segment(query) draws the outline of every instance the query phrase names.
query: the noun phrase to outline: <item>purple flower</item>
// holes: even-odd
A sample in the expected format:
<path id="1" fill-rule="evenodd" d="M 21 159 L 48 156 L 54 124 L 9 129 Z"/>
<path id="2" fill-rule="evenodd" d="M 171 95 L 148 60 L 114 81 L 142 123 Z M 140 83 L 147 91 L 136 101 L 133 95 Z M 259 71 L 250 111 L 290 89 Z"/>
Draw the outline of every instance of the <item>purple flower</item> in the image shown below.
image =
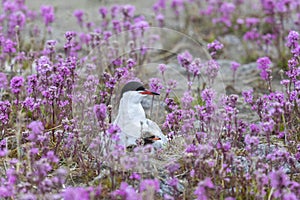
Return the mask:
<path id="1" fill-rule="evenodd" d="M 88 77 L 87 77 L 85 82 L 84 83 L 84 87 L 86 90 L 87 91 L 91 92 L 95 92 L 96 90 L 95 86 L 99 83 L 99 81 L 95 75 L 91 74 L 92 75 L 88 75 Z"/>
<path id="2" fill-rule="evenodd" d="M 54 10 L 54 7 L 52 6 L 42 5 L 40 9 L 41 14 L 44 20 L 44 22 L 47 28 L 55 19 Z"/>
<path id="3" fill-rule="evenodd" d="M 48 75 L 46 74 L 50 72 L 51 72 L 53 67 L 52 68 L 52 64 L 49 58 L 50 57 L 45 56 L 41 56 L 36 62 L 36 69 L 38 73 L 44 76 Z"/>
<path id="4" fill-rule="evenodd" d="M 39 153 L 39 148 L 31 148 L 29 151 L 31 156 L 35 155 Z"/>
<path id="5" fill-rule="evenodd" d="M 46 156 L 49 161 L 54 163 L 58 163 L 59 159 L 58 158 L 54 153 L 53 151 L 48 151 Z"/>
<path id="6" fill-rule="evenodd" d="M 12 186 L 0 186 L 0 197 L 12 197 L 13 195 L 13 190 Z"/>
<path id="7" fill-rule="evenodd" d="M 296 77 L 300 75 L 300 71 L 299 67 L 297 67 L 298 62 L 296 58 L 294 57 L 292 58 L 288 61 L 288 65 L 289 69 L 286 73 L 286 75 L 290 78 L 292 82 L 295 82 L 299 79 Z"/>
<path id="8" fill-rule="evenodd" d="M 130 200 L 141 200 L 142 198 L 135 190 L 133 187 L 129 185 L 125 182 L 121 182 L 120 188 L 113 192 L 112 195 L 114 197 L 121 197 L 121 199 Z"/>
<path id="9" fill-rule="evenodd" d="M 30 74 L 27 78 L 27 92 L 28 94 L 32 94 L 34 90 L 35 88 L 36 90 L 38 82 L 37 77 L 37 75 L 35 74 L 31 75 Z"/>
<path id="10" fill-rule="evenodd" d="M 90 198 L 89 191 L 84 188 L 80 187 L 70 187 L 66 189 L 63 193 L 63 195 L 62 195 L 65 200 L 89 200 Z"/>
<path id="11" fill-rule="evenodd" d="M 284 194 L 283 198 L 281 199 L 286 200 L 298 200 L 299 198 L 298 197 L 300 196 L 297 197 L 295 193 L 289 192 L 291 193 L 288 193 Z"/>
<path id="12" fill-rule="evenodd" d="M 112 124 L 109 126 L 108 133 L 112 135 L 116 135 L 116 134 L 121 132 L 121 129 L 116 125 Z"/>
<path id="13" fill-rule="evenodd" d="M 298 43 L 300 39 L 300 36 L 298 32 L 291 30 L 289 33 L 288 38 L 287 36 L 287 41 L 286 46 L 293 49 L 294 48 L 298 46 L 299 45 Z"/>
<path id="14" fill-rule="evenodd" d="M 246 32 L 243 37 L 243 39 L 247 41 L 247 40 L 251 41 L 255 41 L 255 40 L 259 39 L 260 35 L 257 30 L 253 30 Z"/>
<path id="15" fill-rule="evenodd" d="M 263 58 L 259 58 L 257 61 L 257 68 L 261 70 L 261 73 L 260 74 L 262 79 L 264 80 L 268 80 L 269 76 L 269 72 L 268 72 L 271 66 L 270 67 L 271 63 L 271 60 L 267 57 L 261 57 Z"/>
<path id="16" fill-rule="evenodd" d="M 122 59 L 121 58 L 118 58 L 114 59 L 110 62 L 116 67 L 118 66 L 119 68 L 122 64 Z"/>
<path id="17" fill-rule="evenodd" d="M 23 61 L 24 61 L 28 59 L 25 54 L 25 52 L 18 52 L 15 58 L 15 60 L 17 63 L 21 63 L 22 65 Z"/>
<path id="18" fill-rule="evenodd" d="M 164 64 L 159 64 L 158 68 L 161 73 L 162 73 L 163 75 L 166 70 L 167 66 Z"/>
<path id="19" fill-rule="evenodd" d="M 154 191 L 158 192 L 159 188 L 160 190 L 159 181 L 156 179 L 144 179 L 146 180 L 142 180 L 140 184 L 140 191 Z"/>
<path id="20" fill-rule="evenodd" d="M 270 58 L 266 57 L 262 57 L 261 59 L 260 57 L 257 61 L 257 68 L 263 70 L 269 69 L 271 64 L 271 62 Z"/>
<path id="21" fill-rule="evenodd" d="M 130 177 L 129 178 L 133 180 L 140 180 L 141 178 L 141 177 L 138 173 L 134 172 L 130 175 Z"/>
<path id="22" fill-rule="evenodd" d="M 84 11 L 82 10 L 75 10 L 73 14 L 76 18 L 79 25 L 82 26 L 83 22 Z"/>
<path id="23" fill-rule="evenodd" d="M 65 37 L 69 43 L 76 35 L 76 32 L 72 31 L 68 31 L 65 33 Z"/>
<path id="24" fill-rule="evenodd" d="M 6 139 L 2 139 L 0 142 L 0 157 L 2 157 L 6 156 L 8 152 L 7 145 L 7 139 L 5 138 Z M 1 195 L 1 190 L 0 192 L 0 197 Z"/>
<path id="25" fill-rule="evenodd" d="M 248 133 L 245 137 L 245 143 L 250 146 L 257 146 L 258 145 L 260 140 L 259 139 L 257 136 L 250 136 Z"/>
<path id="26" fill-rule="evenodd" d="M 183 106 L 183 108 L 188 109 L 191 105 L 191 104 L 194 99 L 192 96 L 190 91 L 186 91 L 181 99 Z"/>
<path id="27" fill-rule="evenodd" d="M 0 101 L 0 122 L 3 124 L 7 124 L 9 121 L 9 115 L 11 111 L 11 103 L 10 105 L 9 101 L 5 100 L 7 101 Z"/>
<path id="28" fill-rule="evenodd" d="M 122 12 L 125 18 L 126 17 L 127 19 L 127 17 L 131 17 L 130 18 L 134 16 L 135 8 L 134 6 L 130 5 L 124 5 L 122 8 Z"/>
<path id="29" fill-rule="evenodd" d="M 275 38 L 276 40 L 276 35 L 274 34 L 267 33 L 269 34 L 262 35 L 262 38 L 264 42 L 266 45 L 270 45 Z"/>
<path id="30" fill-rule="evenodd" d="M 176 80 L 170 80 L 167 82 L 167 86 L 166 93 L 168 94 L 174 89 L 176 88 L 177 84 Z"/>
<path id="31" fill-rule="evenodd" d="M 42 123 L 43 122 L 38 121 L 34 121 L 32 122 L 28 125 L 29 130 L 30 128 L 31 130 L 31 132 L 27 139 L 33 141 L 37 140 L 38 136 L 44 131 L 44 127 Z"/>
<path id="32" fill-rule="evenodd" d="M 165 18 L 163 14 L 159 13 L 156 17 L 156 19 L 158 22 L 159 27 L 163 27 L 164 26 L 164 22 Z"/>
<path id="33" fill-rule="evenodd" d="M 168 185 L 170 185 L 172 187 L 177 187 L 179 182 L 178 178 L 174 178 L 176 177 L 172 178 L 171 178 L 167 181 Z"/>
<path id="34" fill-rule="evenodd" d="M 231 70 L 235 71 L 233 72 L 237 71 L 237 69 L 241 66 L 240 63 L 235 62 L 231 62 Z"/>
<path id="35" fill-rule="evenodd" d="M 213 90 L 209 89 L 204 89 L 201 93 L 202 100 L 203 99 L 206 103 L 206 105 L 211 105 L 213 100 L 215 96 L 215 92 Z"/>
<path id="36" fill-rule="evenodd" d="M 147 21 L 143 20 L 139 20 L 135 22 L 134 27 L 141 30 L 142 32 L 143 33 L 148 27 L 149 29 L 149 23 Z"/>
<path id="37" fill-rule="evenodd" d="M 31 111 L 33 111 L 35 109 L 35 105 L 34 98 L 30 97 L 26 97 L 26 98 L 22 103 L 23 107 Z"/>
<path id="38" fill-rule="evenodd" d="M 177 56 L 178 63 L 183 67 L 187 69 L 188 69 L 189 64 L 192 62 L 193 58 L 191 54 L 187 51 L 186 51 L 182 53 Z"/>
<path id="39" fill-rule="evenodd" d="M 236 20 L 237 24 L 241 25 L 245 23 L 245 20 L 240 18 L 239 18 Z"/>
<path id="40" fill-rule="evenodd" d="M 14 185 L 16 183 L 17 179 L 17 174 L 15 170 L 16 169 L 9 168 L 8 170 L 7 168 L 6 175 L 8 180 L 7 181 L 10 185 Z"/>
<path id="41" fill-rule="evenodd" d="M 282 170 L 277 170 L 279 171 L 273 171 L 269 173 L 269 180 L 270 178 L 272 188 L 275 190 L 274 195 L 275 198 L 279 198 L 283 195 L 284 191 L 283 190 L 290 182 L 289 178 L 288 177 Z"/>
<path id="42" fill-rule="evenodd" d="M 260 21 L 260 19 L 253 17 L 248 17 L 247 19 L 246 17 L 245 23 L 246 21 L 246 26 L 249 28 L 259 23 Z"/>
<path id="43" fill-rule="evenodd" d="M 166 8 L 166 0 L 158 0 L 153 6 L 153 10 L 157 13 L 160 9 L 163 10 Z"/>
<path id="44" fill-rule="evenodd" d="M 8 82 L 7 78 L 5 73 L 0 72 L 0 89 L 6 89 Z"/>
<path id="45" fill-rule="evenodd" d="M 109 31 L 104 31 L 103 34 L 104 40 L 108 41 L 108 40 L 112 35 L 113 34 Z"/>
<path id="46" fill-rule="evenodd" d="M 223 17 L 227 18 L 225 17 L 229 18 L 231 13 L 233 13 L 235 9 L 235 5 L 233 3 L 229 2 L 225 2 L 221 5 L 220 9 L 221 13 L 222 11 Z"/>
<path id="47" fill-rule="evenodd" d="M 215 40 L 211 43 L 207 44 L 208 51 L 209 51 L 211 56 L 213 56 L 217 54 L 217 52 L 223 49 L 224 45 L 217 40 Z"/>
<path id="48" fill-rule="evenodd" d="M 260 128 L 255 124 L 250 124 L 250 126 L 249 127 L 252 135 L 256 135 L 260 132 Z"/>
<path id="49" fill-rule="evenodd" d="M 115 32 L 116 33 L 120 33 L 122 30 L 121 22 L 118 20 L 114 19 L 113 21 L 112 19 L 113 29 Z"/>
<path id="50" fill-rule="evenodd" d="M 272 132 L 275 125 L 275 123 L 271 118 L 269 121 L 263 122 L 261 123 L 262 127 L 262 130 L 267 133 L 271 133 Z"/>
<path id="51" fill-rule="evenodd" d="M 300 45 L 298 45 L 293 49 L 292 48 L 291 52 L 294 57 L 299 57 L 300 55 Z"/>
<path id="52" fill-rule="evenodd" d="M 171 163 L 173 164 L 169 164 L 167 167 L 167 171 L 168 170 L 170 174 L 174 174 L 180 167 L 181 166 L 177 163 Z"/>
<path id="53" fill-rule="evenodd" d="M 161 80 L 158 78 L 151 78 L 149 84 L 150 90 L 153 92 L 160 93 L 161 89 L 163 89 L 163 86 Z"/>
<path id="54" fill-rule="evenodd" d="M 17 44 L 11 40 L 9 39 L 8 39 L 4 41 L 2 49 L 3 53 L 9 53 L 7 54 L 14 53 L 16 52 L 16 46 Z"/>
<path id="55" fill-rule="evenodd" d="M 208 60 L 206 71 L 205 73 L 208 77 L 210 81 L 212 81 L 217 77 L 220 67 L 219 63 L 218 62 L 214 60 L 210 60 L 209 62 Z"/>
<path id="56" fill-rule="evenodd" d="M 228 140 L 227 142 L 222 145 L 224 146 L 222 146 L 224 151 L 227 152 L 231 149 L 231 144 Z"/>
<path id="57" fill-rule="evenodd" d="M 17 10 L 18 8 L 16 3 L 12 1 L 3 1 L 2 3 L 4 12 L 8 14 L 9 13 L 11 13 Z"/>
<path id="58" fill-rule="evenodd" d="M 21 31 L 24 27 L 26 22 L 26 17 L 24 13 L 20 11 L 16 12 L 15 12 L 11 14 L 9 18 L 10 18 L 9 21 L 9 29 L 10 33 L 15 33 L 16 31 L 16 27 L 18 27 Z"/>
<path id="59" fill-rule="evenodd" d="M 179 107 L 178 106 L 175 102 L 174 99 L 170 98 L 166 98 L 165 101 L 165 102 L 169 109 L 174 110 L 175 110 Z"/>
<path id="60" fill-rule="evenodd" d="M 253 90 L 251 89 L 252 90 L 244 91 L 242 93 L 243 98 L 244 96 L 244 101 L 247 103 L 252 104 L 253 102 Z"/>
<path id="61" fill-rule="evenodd" d="M 198 186 L 194 193 L 197 197 L 197 200 L 207 200 L 209 199 L 208 192 L 209 189 L 213 189 L 214 188 L 214 184 L 212 182 L 210 178 L 204 178 L 206 179 L 198 183 Z"/>
<path id="62" fill-rule="evenodd" d="M 135 65 L 136 67 L 136 61 L 135 60 L 130 58 L 130 59 L 127 60 L 127 68 L 130 69 L 132 69 Z"/>
<path id="63" fill-rule="evenodd" d="M 87 45 L 88 47 L 90 43 L 92 38 L 91 34 L 87 33 L 88 34 L 84 33 L 80 33 L 79 37 L 81 42 Z"/>
<path id="64" fill-rule="evenodd" d="M 295 91 L 291 91 L 289 95 L 290 95 L 289 99 L 291 102 L 298 99 L 299 97 L 298 98 L 299 94 L 298 96 L 299 92 Z"/>
<path id="65" fill-rule="evenodd" d="M 189 65 L 188 70 L 189 72 L 193 74 L 194 77 L 198 76 L 199 74 L 200 76 L 200 65 L 201 67 L 200 62 L 198 59 L 196 59 Z"/>
<path id="66" fill-rule="evenodd" d="M 286 86 L 288 86 L 290 82 L 291 81 L 287 79 L 283 79 L 285 80 L 280 81 L 280 84 Z"/>
<path id="67" fill-rule="evenodd" d="M 298 152 L 295 154 L 295 158 L 299 161 L 300 161 L 300 152 Z"/>
<path id="68" fill-rule="evenodd" d="M 114 89 L 115 85 L 116 85 L 117 81 L 115 78 L 110 76 L 109 78 L 105 83 L 106 87 L 110 89 Z"/>
<path id="69" fill-rule="evenodd" d="M 120 6 L 118 5 L 113 5 L 111 8 L 111 17 L 114 18 L 116 17 L 119 12 L 120 8 Z"/>
<path id="70" fill-rule="evenodd" d="M 105 7 L 101 7 L 99 8 L 99 12 L 104 20 L 104 18 L 105 18 L 108 12 L 107 8 Z"/>
<path id="71" fill-rule="evenodd" d="M 16 76 L 12 78 L 10 82 L 10 86 L 12 93 L 16 94 L 17 96 L 21 91 L 21 87 L 22 87 L 24 82 L 24 78 L 21 76 Z"/>
<path id="72" fill-rule="evenodd" d="M 53 52 L 56 44 L 58 42 L 55 40 L 48 40 L 47 42 L 46 40 L 47 48 L 46 46 L 47 50 L 49 50 L 51 52 Z"/>
<path id="73" fill-rule="evenodd" d="M 184 1 L 182 0 L 172 0 L 171 5 L 171 9 L 172 7 L 173 11 L 177 17 L 179 16 L 180 12 L 179 13 L 180 9 L 182 9 L 184 5 Z"/>
<path id="74" fill-rule="evenodd" d="M 96 116 L 99 122 L 100 121 L 104 121 L 107 115 L 107 108 L 105 104 L 101 103 L 100 105 L 95 105 L 93 109 Z"/>
<path id="75" fill-rule="evenodd" d="M 192 144 L 191 144 L 187 146 L 185 150 L 186 153 L 197 153 L 198 150 L 196 145 Z"/>

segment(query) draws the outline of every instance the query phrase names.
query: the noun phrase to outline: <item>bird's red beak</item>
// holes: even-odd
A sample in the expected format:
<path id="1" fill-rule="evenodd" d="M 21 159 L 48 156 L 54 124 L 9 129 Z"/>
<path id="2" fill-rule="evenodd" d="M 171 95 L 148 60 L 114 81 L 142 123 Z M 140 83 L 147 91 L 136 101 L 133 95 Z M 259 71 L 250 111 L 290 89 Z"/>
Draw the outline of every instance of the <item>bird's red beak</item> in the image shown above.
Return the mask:
<path id="1" fill-rule="evenodd" d="M 141 91 L 140 94 L 147 95 L 161 95 L 155 92 L 152 92 L 148 90 L 143 90 L 145 91 Z"/>
<path id="2" fill-rule="evenodd" d="M 158 137 L 155 137 L 150 139 L 156 141 L 161 140 L 162 139 Z"/>

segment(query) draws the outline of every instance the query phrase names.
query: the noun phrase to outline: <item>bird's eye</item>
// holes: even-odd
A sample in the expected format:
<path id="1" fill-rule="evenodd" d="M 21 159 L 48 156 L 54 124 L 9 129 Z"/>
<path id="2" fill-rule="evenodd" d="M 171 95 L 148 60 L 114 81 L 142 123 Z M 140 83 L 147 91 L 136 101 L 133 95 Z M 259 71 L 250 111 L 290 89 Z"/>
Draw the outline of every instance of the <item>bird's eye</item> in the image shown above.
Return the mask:
<path id="1" fill-rule="evenodd" d="M 136 91 L 145 91 L 146 89 L 145 90 L 144 86 L 141 86 L 137 88 Z"/>

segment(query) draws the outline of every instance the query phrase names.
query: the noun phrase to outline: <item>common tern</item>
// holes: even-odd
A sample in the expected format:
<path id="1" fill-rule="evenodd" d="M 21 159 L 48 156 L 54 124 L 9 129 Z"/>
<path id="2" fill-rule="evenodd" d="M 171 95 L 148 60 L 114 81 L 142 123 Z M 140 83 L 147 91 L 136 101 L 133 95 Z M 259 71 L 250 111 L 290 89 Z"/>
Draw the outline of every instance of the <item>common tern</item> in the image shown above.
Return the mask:
<path id="1" fill-rule="evenodd" d="M 148 95 L 159 95 L 159 94 L 145 89 L 145 87 L 140 82 L 132 81 L 126 84 L 123 88 L 121 92 L 121 98 L 120 100 L 118 114 L 114 122 L 115 125 L 118 125 L 121 130 L 120 137 L 120 143 L 126 147 L 137 146 L 141 140 L 144 145 L 151 144 L 156 149 L 162 148 L 167 142 L 167 138 L 162 132 L 158 125 L 154 122 L 146 118 L 146 115 L 141 103 L 143 99 Z"/>

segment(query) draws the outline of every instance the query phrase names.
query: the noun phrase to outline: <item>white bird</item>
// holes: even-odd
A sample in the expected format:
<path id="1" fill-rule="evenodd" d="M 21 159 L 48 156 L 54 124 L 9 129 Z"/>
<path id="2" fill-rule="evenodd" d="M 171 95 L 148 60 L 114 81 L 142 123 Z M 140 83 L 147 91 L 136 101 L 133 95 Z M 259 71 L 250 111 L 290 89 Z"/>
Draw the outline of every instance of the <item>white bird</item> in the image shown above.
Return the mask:
<path id="1" fill-rule="evenodd" d="M 121 92 L 121 98 L 119 106 L 118 114 L 114 122 L 114 124 L 119 126 L 121 130 L 120 137 L 120 143 L 126 147 L 132 146 L 136 146 L 140 141 L 145 144 L 152 144 L 154 148 L 161 148 L 167 143 L 167 139 L 157 124 L 149 119 L 146 118 L 145 112 L 141 104 L 141 102 L 145 96 L 150 95 L 159 95 L 158 93 L 152 92 L 144 88 L 143 84 L 133 81 L 126 84 L 123 88 Z"/>

